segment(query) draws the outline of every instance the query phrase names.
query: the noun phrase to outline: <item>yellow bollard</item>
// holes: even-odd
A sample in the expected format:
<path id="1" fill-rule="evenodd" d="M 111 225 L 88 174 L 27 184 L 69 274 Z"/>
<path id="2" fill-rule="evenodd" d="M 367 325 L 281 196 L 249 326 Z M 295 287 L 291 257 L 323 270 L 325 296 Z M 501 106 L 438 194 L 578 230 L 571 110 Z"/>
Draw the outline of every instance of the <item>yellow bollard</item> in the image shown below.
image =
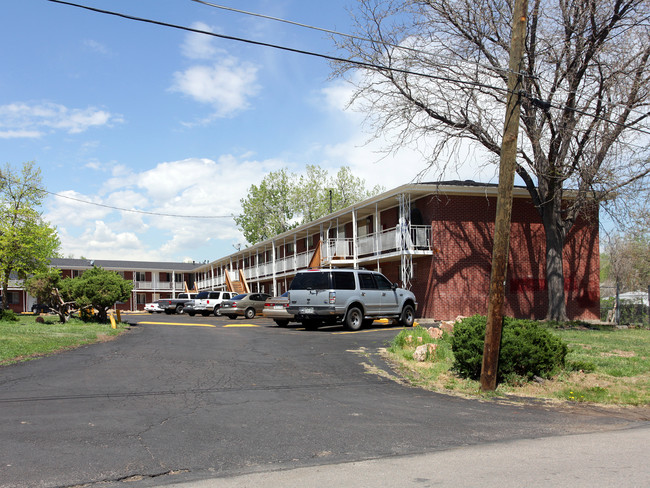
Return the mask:
<path id="1" fill-rule="evenodd" d="M 110 313 L 110 317 L 111 327 L 114 329 L 116 329 L 116 322 L 114 317 L 112 313 Z"/>

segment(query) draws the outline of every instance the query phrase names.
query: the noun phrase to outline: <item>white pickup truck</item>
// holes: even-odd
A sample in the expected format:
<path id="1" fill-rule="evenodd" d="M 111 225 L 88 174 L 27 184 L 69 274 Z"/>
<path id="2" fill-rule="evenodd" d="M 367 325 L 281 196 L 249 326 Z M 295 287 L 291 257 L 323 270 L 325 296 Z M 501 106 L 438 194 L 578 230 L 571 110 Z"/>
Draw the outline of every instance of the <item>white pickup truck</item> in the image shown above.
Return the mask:
<path id="1" fill-rule="evenodd" d="M 225 291 L 201 291 L 194 297 L 193 301 L 186 303 L 184 307 L 183 312 L 191 316 L 193 316 L 198 313 L 204 316 L 212 314 L 216 316 L 219 315 L 219 310 L 223 300 L 228 300 L 236 294 Z"/>
<path id="2" fill-rule="evenodd" d="M 176 313 L 179 314 L 183 313 L 185 303 L 195 298 L 197 294 L 193 293 L 180 293 L 177 298 L 171 299 L 173 298 L 162 299 L 158 300 L 158 304 L 161 309 L 167 314 L 172 314 Z"/>

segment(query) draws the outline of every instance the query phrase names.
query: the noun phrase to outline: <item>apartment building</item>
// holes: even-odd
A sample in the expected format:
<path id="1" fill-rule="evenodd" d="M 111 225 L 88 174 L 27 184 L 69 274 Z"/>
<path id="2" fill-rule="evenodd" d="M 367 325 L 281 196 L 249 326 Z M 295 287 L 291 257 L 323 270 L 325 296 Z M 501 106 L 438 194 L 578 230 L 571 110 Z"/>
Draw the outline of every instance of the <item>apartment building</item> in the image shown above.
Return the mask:
<path id="1" fill-rule="evenodd" d="M 457 315 L 487 314 L 494 223 L 496 212 L 497 186 L 465 181 L 411 184 L 401 186 L 231 254 L 206 263 L 168 263 L 98 260 L 54 259 L 51 265 L 62 270 L 63 276 L 73 276 L 94 265 L 116 271 L 135 284 L 129 303 L 117 304 L 118 309 L 141 310 L 146 302 L 175 295 L 187 289 L 207 290 L 258 291 L 278 295 L 287 290 L 296 271 L 311 267 L 360 267 L 381 271 L 392 281 L 412 290 L 418 299 L 418 317 L 453 320 Z M 548 302 L 545 272 L 545 235 L 540 216 L 525 189 L 515 188 L 514 193 L 508 271 L 506 279 L 505 313 L 511 316 L 544 319 Z M 598 217 L 597 212 L 576 222 L 567 237 L 564 252 L 565 291 L 568 316 L 573 319 L 599 319 L 599 262 Z M 15 303 L 11 304 L 15 311 L 30 310 L 30 298 L 15 282 Z"/>

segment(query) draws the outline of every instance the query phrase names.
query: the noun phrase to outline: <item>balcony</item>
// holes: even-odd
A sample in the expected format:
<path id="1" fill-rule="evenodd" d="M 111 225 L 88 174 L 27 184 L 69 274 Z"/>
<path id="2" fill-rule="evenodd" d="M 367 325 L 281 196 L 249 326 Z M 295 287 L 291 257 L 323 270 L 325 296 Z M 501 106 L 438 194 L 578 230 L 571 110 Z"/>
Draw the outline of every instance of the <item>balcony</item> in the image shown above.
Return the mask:
<path id="1" fill-rule="evenodd" d="M 396 227 L 357 238 L 356 258 L 355 255 L 354 240 L 350 238 L 334 238 L 326 239 L 321 248 L 322 258 L 322 265 L 327 266 L 338 264 L 352 265 L 385 257 L 394 257 L 403 254 L 432 254 L 431 237 L 431 226 L 410 226 L 410 230 L 403 234 L 398 225 Z M 245 279 L 249 282 L 276 277 L 295 274 L 296 271 L 307 268 L 314 252 L 310 251 L 299 253 L 276 259 L 275 265 L 271 262 L 261 263 L 246 267 L 243 272 Z M 217 273 L 214 278 L 198 279 L 197 284 L 200 289 L 217 289 L 226 287 L 226 281 L 223 273 Z M 237 270 L 229 271 L 231 281 L 239 281 L 239 276 Z"/>
<path id="2" fill-rule="evenodd" d="M 350 238 L 339 239 L 333 238 L 326 240 L 322 250 L 324 263 L 329 264 L 339 262 L 352 263 L 356 260 L 373 259 L 383 256 L 405 253 L 412 254 L 431 254 L 431 226 L 410 226 L 410 231 L 403 234 L 397 227 L 357 238 L 356 258 L 354 254 L 354 241 Z"/>

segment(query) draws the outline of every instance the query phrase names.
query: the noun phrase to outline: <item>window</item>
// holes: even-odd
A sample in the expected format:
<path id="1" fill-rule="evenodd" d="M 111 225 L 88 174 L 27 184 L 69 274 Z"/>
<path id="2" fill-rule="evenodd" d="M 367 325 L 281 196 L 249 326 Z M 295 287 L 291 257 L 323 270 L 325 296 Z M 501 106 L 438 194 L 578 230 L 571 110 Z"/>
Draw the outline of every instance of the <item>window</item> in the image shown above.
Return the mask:
<path id="1" fill-rule="evenodd" d="M 392 289 L 392 285 L 390 281 L 384 276 L 380 274 L 375 274 L 374 276 L 377 284 L 377 288 L 383 290 L 388 290 Z"/>
<path id="2" fill-rule="evenodd" d="M 346 290 L 356 290 L 356 285 L 354 275 L 354 273 L 350 272 L 332 272 L 334 284 L 333 288 L 337 289 Z"/>
<path id="3" fill-rule="evenodd" d="M 136 295 L 136 302 L 138 305 L 142 305 L 146 304 L 146 294 L 139 293 L 137 294 Z"/>
<path id="4" fill-rule="evenodd" d="M 316 272 L 310 272 L 298 273 L 294 278 L 289 289 L 297 290 L 318 289 L 330 289 L 330 273 L 328 272 L 314 271 Z"/>
<path id="5" fill-rule="evenodd" d="M 183 280 L 183 274 L 181 273 L 177 273 L 179 274 L 175 274 L 175 280 L 173 280 L 177 283 L 181 283 L 185 280 Z"/>
<path id="6" fill-rule="evenodd" d="M 374 279 L 372 274 L 370 273 L 360 273 L 358 274 L 360 286 L 361 289 L 377 289 L 377 286 Z"/>
<path id="7" fill-rule="evenodd" d="M 20 299 L 19 292 L 9 291 L 7 293 L 8 304 L 11 305 L 16 305 L 20 304 Z M 2 297 L 0 293 L 0 301 Z"/>
<path id="8" fill-rule="evenodd" d="M 135 273 L 135 281 L 141 282 L 142 281 L 146 281 L 146 275 L 144 272 L 140 272 L 138 271 L 136 272 Z"/>

